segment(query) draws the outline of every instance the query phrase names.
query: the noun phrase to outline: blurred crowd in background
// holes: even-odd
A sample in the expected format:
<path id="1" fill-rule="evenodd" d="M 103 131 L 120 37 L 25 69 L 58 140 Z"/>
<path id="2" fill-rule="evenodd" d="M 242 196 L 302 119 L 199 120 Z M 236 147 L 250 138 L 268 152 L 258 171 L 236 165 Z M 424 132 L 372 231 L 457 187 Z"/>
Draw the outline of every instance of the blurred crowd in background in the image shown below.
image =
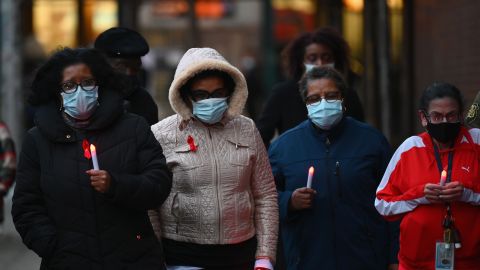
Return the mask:
<path id="1" fill-rule="evenodd" d="M 190 47 L 211 47 L 217 49 L 234 65 L 239 67 L 247 78 L 250 93 L 245 113 L 256 120 L 275 84 L 285 79 L 286 75 L 282 67 L 281 52 L 290 41 L 302 33 L 326 26 L 332 27 L 341 33 L 350 46 L 352 70 L 362 79 L 357 93 L 365 109 L 365 120 L 382 131 L 393 145 L 398 145 L 406 136 L 421 129 L 414 112 L 419 94 L 430 82 L 440 80 L 456 84 L 464 93 L 467 104 L 471 104 L 476 93 L 479 78 L 476 67 L 480 60 L 477 48 L 480 40 L 475 34 L 480 24 L 476 14 L 480 4 L 475 1 L 432 0 L 426 1 L 398 0 L 268 0 L 144 0 L 140 1 L 118 0 L 2 0 L 1 13 L 0 49 L 2 53 L 2 63 L 10 63 L 1 66 L 1 115 L 12 130 L 15 141 L 20 140 L 27 128 L 31 126 L 31 113 L 24 103 L 32 72 L 58 47 L 91 47 L 98 34 L 111 27 L 122 26 L 137 30 L 146 38 L 150 46 L 150 52 L 142 58 L 144 84 L 158 105 L 160 119 L 172 114 L 166 98 L 175 67 L 183 53 Z"/>

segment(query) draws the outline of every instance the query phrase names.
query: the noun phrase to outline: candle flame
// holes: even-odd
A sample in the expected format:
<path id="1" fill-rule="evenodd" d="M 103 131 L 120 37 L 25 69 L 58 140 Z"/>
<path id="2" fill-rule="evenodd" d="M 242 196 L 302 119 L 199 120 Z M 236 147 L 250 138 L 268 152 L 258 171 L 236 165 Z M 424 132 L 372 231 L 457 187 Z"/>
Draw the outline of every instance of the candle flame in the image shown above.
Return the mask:
<path id="1" fill-rule="evenodd" d="M 90 151 L 92 152 L 96 152 L 96 148 L 95 145 L 91 144 L 90 145 Z"/>
<path id="2" fill-rule="evenodd" d="M 314 174 L 314 168 L 312 165 L 309 169 L 309 174 L 312 175 Z"/>
<path id="3" fill-rule="evenodd" d="M 447 173 L 444 169 L 441 174 L 442 179 L 443 178 L 446 177 Z"/>

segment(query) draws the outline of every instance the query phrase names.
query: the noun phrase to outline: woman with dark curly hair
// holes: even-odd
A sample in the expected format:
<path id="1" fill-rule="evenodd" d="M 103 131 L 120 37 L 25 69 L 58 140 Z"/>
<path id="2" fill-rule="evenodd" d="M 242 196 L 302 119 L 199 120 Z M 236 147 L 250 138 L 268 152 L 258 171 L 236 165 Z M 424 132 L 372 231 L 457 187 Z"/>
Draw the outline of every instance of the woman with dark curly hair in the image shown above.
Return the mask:
<path id="1" fill-rule="evenodd" d="M 349 54 L 349 46 L 336 30 L 329 28 L 321 28 L 316 31 L 302 34 L 288 44 L 282 53 L 283 61 L 289 80 L 275 86 L 270 97 L 266 103 L 263 112 L 260 116 L 257 125 L 266 146 L 268 146 L 276 131 L 281 134 L 287 130 L 292 128 L 307 119 L 307 111 L 304 102 L 300 96 L 298 82 L 304 73 L 310 70 L 314 67 L 323 66 L 333 67 L 343 75 L 347 81 L 349 87 L 345 94 L 345 98 L 346 116 L 350 116 L 363 122 L 364 118 L 363 109 L 355 89 L 358 89 L 359 83 L 359 77 L 350 69 Z"/>
<path id="2" fill-rule="evenodd" d="M 29 101 L 35 108 L 35 127 L 28 131 L 20 155 L 12 211 L 14 223 L 25 244 L 42 258 L 41 269 L 164 269 L 161 249 L 148 219 L 147 210 L 159 207 L 169 194 L 171 186 L 171 174 L 166 166 L 162 148 L 155 139 L 145 120 L 139 116 L 124 113 L 121 91 L 123 85 L 101 54 L 94 49 L 73 49 L 65 48 L 55 53 L 37 72 L 31 87 L 32 92 Z"/>

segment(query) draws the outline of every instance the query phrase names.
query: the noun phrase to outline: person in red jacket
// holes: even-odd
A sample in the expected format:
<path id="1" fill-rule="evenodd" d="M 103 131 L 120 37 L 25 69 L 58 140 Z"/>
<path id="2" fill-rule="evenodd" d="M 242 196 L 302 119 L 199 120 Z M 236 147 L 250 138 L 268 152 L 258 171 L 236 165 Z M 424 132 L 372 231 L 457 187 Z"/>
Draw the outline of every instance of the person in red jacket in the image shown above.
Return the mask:
<path id="1" fill-rule="evenodd" d="M 422 93 L 418 115 L 426 132 L 409 138 L 397 149 L 390 162 L 376 193 L 375 208 L 388 220 L 402 219 L 400 229 L 399 269 L 410 270 L 450 269 L 463 270 L 479 269 L 480 263 L 480 129 L 466 129 L 462 122 L 464 105 L 461 93 L 455 86 L 447 83 L 434 83 Z M 448 268 L 436 268 L 442 265 Z"/>

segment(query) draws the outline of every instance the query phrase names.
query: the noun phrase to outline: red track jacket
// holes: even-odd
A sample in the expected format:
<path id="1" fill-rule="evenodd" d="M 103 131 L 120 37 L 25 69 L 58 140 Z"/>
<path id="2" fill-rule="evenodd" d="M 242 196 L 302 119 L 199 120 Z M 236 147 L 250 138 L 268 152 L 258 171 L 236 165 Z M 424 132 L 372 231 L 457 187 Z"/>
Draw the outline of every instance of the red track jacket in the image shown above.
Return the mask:
<path id="1" fill-rule="evenodd" d="M 408 138 L 396 151 L 389 164 L 377 191 L 375 206 L 379 213 L 389 220 L 395 220 L 403 217 L 400 228 L 400 249 L 398 257 L 401 269 L 412 270 L 434 270 L 435 250 L 436 241 L 443 241 L 443 231 L 442 222 L 446 212 L 446 207 L 442 204 L 432 204 L 424 197 L 424 188 L 427 183 L 439 183 L 440 175 L 435 158 L 431 137 L 426 133 Z M 451 204 L 455 225 L 460 232 L 463 247 L 455 250 L 455 270 L 471 270 L 480 269 L 480 129 L 468 129 L 462 128 L 453 148 L 454 154 L 451 180 L 462 182 L 465 188 L 461 201 Z M 440 151 L 443 166 L 447 167 L 449 150 Z"/>

